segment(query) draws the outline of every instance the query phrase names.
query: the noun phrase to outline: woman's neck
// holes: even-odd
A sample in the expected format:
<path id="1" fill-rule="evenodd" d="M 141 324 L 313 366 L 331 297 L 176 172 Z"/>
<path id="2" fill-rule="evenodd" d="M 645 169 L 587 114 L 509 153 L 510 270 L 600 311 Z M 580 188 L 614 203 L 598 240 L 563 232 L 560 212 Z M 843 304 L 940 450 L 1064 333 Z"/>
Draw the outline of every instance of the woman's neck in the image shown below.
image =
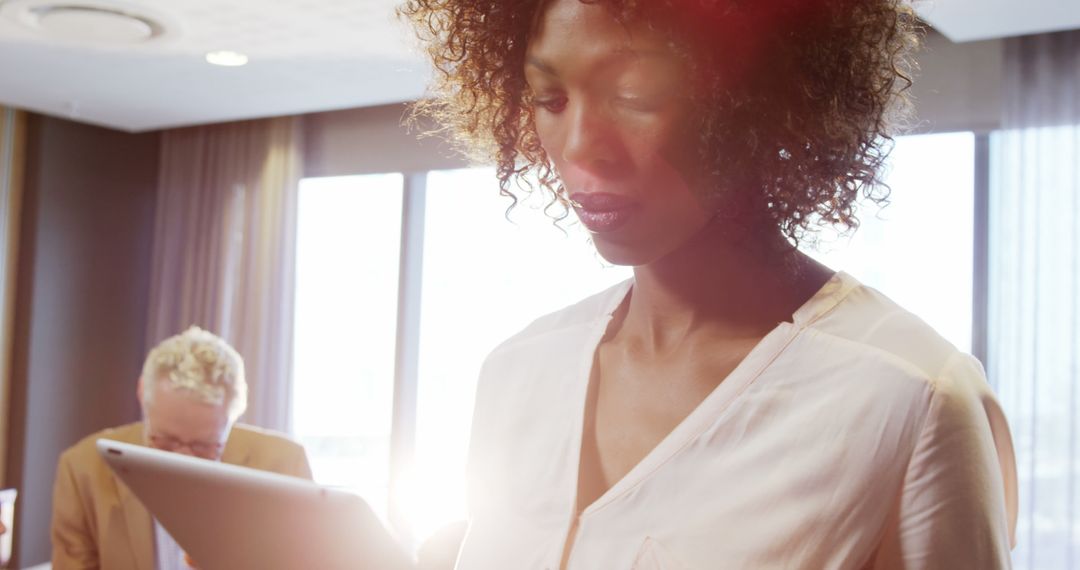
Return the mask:
<path id="1" fill-rule="evenodd" d="M 660 353 L 705 334 L 713 339 L 759 337 L 787 319 L 831 277 L 832 272 L 803 254 L 792 250 L 780 236 L 754 241 L 734 242 L 717 231 L 706 230 L 703 234 L 679 250 L 653 263 L 635 268 L 635 283 L 628 302 L 621 309 L 619 332 L 624 339 L 633 339 L 635 345 Z"/>

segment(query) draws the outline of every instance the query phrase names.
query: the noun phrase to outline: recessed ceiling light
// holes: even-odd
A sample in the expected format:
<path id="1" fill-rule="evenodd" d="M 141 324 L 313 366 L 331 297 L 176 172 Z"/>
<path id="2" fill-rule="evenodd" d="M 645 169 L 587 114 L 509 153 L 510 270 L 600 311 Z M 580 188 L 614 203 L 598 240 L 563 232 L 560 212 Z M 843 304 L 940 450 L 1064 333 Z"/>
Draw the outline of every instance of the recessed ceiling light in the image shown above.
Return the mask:
<path id="1" fill-rule="evenodd" d="M 108 46 L 127 46 L 156 42 L 174 35 L 175 25 L 165 17 L 147 10 L 139 5 L 120 0 L 0 0 L 0 17 L 13 21 L 39 35 L 50 39 L 87 45 Z"/>
<path id="2" fill-rule="evenodd" d="M 238 66 L 242 66 L 248 63 L 248 57 L 244 54 L 227 50 L 221 50 L 207 53 L 205 57 L 207 62 L 216 65 L 233 67 Z"/>

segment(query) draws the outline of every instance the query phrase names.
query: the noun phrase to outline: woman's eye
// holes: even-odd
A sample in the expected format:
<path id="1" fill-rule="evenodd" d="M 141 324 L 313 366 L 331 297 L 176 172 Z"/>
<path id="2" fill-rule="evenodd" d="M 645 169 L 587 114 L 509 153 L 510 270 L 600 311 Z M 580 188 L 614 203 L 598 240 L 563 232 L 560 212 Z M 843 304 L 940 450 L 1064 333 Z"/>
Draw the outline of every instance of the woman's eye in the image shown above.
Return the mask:
<path id="1" fill-rule="evenodd" d="M 553 113 L 558 113 L 565 109 L 567 101 L 567 98 L 563 96 L 552 96 L 550 97 L 536 97 L 533 101 L 534 105 L 547 111 Z"/>
<path id="2" fill-rule="evenodd" d="M 658 106 L 657 98 L 637 96 L 628 96 L 617 96 L 616 101 L 619 105 L 628 109 L 638 111 L 650 111 L 655 110 Z"/>

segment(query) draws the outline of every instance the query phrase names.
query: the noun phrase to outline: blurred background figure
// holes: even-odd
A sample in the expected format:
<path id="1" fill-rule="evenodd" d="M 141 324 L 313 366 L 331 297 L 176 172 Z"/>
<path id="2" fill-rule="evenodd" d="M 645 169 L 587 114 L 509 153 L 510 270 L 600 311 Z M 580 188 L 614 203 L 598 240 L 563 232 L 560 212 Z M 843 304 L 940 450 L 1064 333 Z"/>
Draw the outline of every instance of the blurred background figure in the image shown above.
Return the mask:
<path id="1" fill-rule="evenodd" d="M 83 439 L 61 455 L 54 490 L 52 529 L 52 562 L 55 569 L 105 568 L 119 570 L 182 569 L 191 567 L 182 550 L 130 491 L 115 478 L 96 450 L 95 442 L 102 438 L 143 445 L 165 451 L 310 479 L 311 473 L 303 447 L 280 435 L 235 423 L 247 406 L 247 389 L 242 358 L 224 340 L 196 326 L 166 340 L 149 352 L 137 388 L 144 421 L 100 431 Z"/>

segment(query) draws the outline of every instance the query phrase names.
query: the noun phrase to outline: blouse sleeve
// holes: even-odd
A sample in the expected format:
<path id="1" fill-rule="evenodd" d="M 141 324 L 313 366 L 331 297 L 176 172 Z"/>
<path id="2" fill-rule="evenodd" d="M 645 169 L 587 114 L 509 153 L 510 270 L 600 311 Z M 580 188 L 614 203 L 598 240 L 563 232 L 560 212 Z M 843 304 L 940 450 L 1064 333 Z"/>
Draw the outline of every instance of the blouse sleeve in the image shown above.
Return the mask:
<path id="1" fill-rule="evenodd" d="M 987 383 L 981 365 L 972 357 L 958 353 L 949 362 L 933 389 L 924 423 L 903 482 L 895 524 L 886 535 L 873 565 L 877 569 L 939 569 L 976 568 L 988 570 L 1011 568 L 1010 553 L 1014 540 L 1017 511 L 1017 486 L 1015 457 L 1006 419 Z"/>

